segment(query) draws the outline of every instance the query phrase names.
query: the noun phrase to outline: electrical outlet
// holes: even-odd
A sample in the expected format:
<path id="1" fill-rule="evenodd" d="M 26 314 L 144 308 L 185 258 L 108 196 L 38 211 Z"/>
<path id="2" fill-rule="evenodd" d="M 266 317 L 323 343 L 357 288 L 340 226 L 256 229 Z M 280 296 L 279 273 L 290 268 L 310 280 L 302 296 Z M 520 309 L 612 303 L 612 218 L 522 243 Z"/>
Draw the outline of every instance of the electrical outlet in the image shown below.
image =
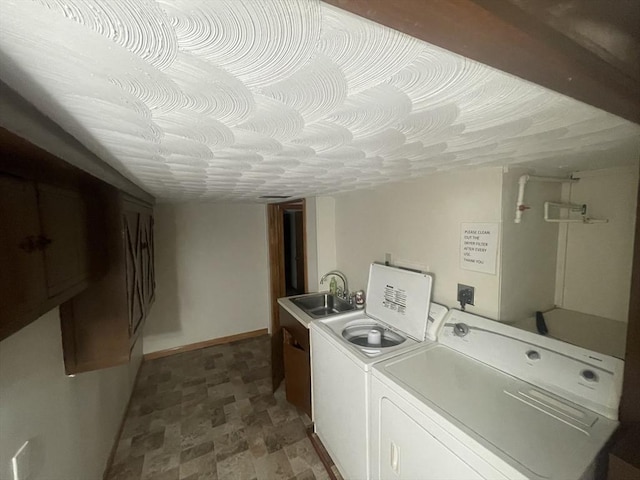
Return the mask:
<path id="1" fill-rule="evenodd" d="M 26 441 L 20 448 L 12 458 L 13 480 L 28 480 L 30 475 L 31 451 L 31 445 L 29 441 Z"/>
<path id="2" fill-rule="evenodd" d="M 475 287 L 461 284 L 458 284 L 458 288 L 457 299 L 461 305 L 463 309 L 465 305 L 474 305 L 474 297 Z"/>

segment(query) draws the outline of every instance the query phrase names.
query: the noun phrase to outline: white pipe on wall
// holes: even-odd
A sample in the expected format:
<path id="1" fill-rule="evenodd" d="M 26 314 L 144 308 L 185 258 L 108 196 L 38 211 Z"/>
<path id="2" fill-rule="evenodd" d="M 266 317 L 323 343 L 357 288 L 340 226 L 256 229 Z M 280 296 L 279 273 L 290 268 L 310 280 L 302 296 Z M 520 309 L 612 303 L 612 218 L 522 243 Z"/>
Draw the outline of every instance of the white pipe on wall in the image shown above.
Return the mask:
<path id="1" fill-rule="evenodd" d="M 557 223 L 581 223 L 585 220 L 583 218 L 579 219 L 573 219 L 551 218 L 550 213 L 550 207 L 555 207 L 561 209 L 567 209 L 572 212 L 584 212 L 584 205 L 565 204 L 552 202 L 544 202 L 544 219 L 546 222 Z"/>
<path id="2" fill-rule="evenodd" d="M 525 174 L 519 177 L 518 184 L 519 184 L 518 195 L 516 205 L 516 210 L 515 223 L 521 223 L 521 220 L 523 211 L 529 208 L 524 203 L 524 199 L 525 187 L 528 181 L 550 182 L 555 183 L 574 183 L 578 181 L 578 179 L 567 179 L 555 177 L 545 177 Z"/>
<path id="3" fill-rule="evenodd" d="M 544 202 L 544 221 L 551 223 L 582 223 L 586 224 L 603 223 L 608 223 L 608 219 L 594 219 L 586 216 L 586 205 L 569 204 L 550 202 Z M 576 219 L 550 218 L 550 207 L 556 207 L 560 209 L 567 209 L 571 212 L 581 212 L 581 219 Z"/>

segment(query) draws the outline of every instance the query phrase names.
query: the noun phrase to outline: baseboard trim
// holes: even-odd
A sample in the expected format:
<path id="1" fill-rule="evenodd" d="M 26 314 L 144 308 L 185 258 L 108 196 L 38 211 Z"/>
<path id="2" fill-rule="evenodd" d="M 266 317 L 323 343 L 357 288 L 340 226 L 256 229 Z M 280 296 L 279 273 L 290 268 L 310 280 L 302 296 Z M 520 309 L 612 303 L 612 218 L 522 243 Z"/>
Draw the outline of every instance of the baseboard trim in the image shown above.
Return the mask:
<path id="1" fill-rule="evenodd" d="M 172 355 L 191 351 L 213 346 L 232 342 L 245 339 L 264 335 L 268 333 L 268 329 L 266 328 L 218 338 L 186 345 L 144 354 L 143 359 L 147 361 Z"/>

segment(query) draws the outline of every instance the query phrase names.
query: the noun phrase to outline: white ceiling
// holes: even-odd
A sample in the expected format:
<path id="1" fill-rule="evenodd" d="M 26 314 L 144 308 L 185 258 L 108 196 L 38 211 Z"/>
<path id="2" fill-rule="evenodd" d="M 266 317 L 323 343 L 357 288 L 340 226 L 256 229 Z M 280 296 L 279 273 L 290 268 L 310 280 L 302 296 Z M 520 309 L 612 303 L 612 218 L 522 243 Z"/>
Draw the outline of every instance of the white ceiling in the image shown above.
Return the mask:
<path id="1" fill-rule="evenodd" d="M 7 64 L 0 72 L 0 78 L 109 164 L 161 200 L 176 201 L 204 199 L 257 201 L 263 195 L 303 196 L 328 195 L 421 176 L 433 172 L 486 165 L 517 164 L 568 171 L 638 160 L 640 130 L 638 125 L 315 0 L 0 0 L 0 53 Z"/>

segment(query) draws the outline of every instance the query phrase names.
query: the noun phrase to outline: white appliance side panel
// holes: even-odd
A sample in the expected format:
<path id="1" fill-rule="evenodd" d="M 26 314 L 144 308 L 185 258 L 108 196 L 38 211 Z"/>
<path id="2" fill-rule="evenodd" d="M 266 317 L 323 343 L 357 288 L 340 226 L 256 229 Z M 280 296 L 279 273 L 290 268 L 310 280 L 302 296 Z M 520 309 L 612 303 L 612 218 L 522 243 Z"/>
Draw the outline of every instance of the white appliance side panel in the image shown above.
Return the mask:
<path id="1" fill-rule="evenodd" d="M 505 465 L 508 476 L 499 471 L 481 457 L 404 399 L 401 394 L 391 389 L 374 377 L 372 381 L 371 410 L 371 478 L 379 480 L 400 479 L 442 480 L 457 479 L 490 479 L 495 480 L 518 479 L 523 480 L 527 478 Z"/>
<path id="2" fill-rule="evenodd" d="M 368 409 L 367 400 L 367 373 L 334 345 L 324 334 L 319 332 L 315 327 L 310 331 L 312 359 L 312 394 L 315 431 L 344 478 L 349 479 L 368 479 L 367 422 Z"/>
<path id="3" fill-rule="evenodd" d="M 377 264 L 371 264 L 370 269 L 367 292 L 366 314 L 421 341 L 426 338 L 432 283 L 432 277 L 427 274 L 409 271 Z"/>

